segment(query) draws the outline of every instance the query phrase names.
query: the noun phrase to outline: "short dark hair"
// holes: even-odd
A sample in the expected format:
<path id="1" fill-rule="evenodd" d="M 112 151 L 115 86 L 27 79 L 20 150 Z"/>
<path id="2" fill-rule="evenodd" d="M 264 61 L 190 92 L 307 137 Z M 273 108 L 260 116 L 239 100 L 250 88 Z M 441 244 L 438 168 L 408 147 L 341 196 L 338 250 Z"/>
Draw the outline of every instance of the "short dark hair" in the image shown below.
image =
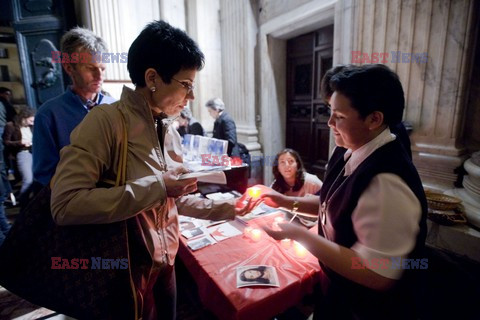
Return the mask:
<path id="1" fill-rule="evenodd" d="M 340 93 L 345 96 L 351 101 L 352 107 L 358 111 L 362 118 L 366 118 L 370 114 L 375 111 L 383 112 L 384 118 L 384 123 L 391 127 L 398 124 L 402 120 L 405 103 L 404 92 L 398 75 L 385 65 L 379 64 L 372 64 L 370 65 L 364 65 L 353 68 L 346 68 L 332 76 L 329 83 L 332 90 Z"/>
<path id="2" fill-rule="evenodd" d="M 353 65 L 338 65 L 334 67 L 333 67 L 326 72 L 323 77 L 321 81 L 320 90 L 321 96 L 325 103 L 328 103 L 329 99 L 330 99 L 333 93 L 333 91 L 330 85 L 330 81 L 333 76 L 338 73 L 348 68 L 354 68 L 357 66 Z"/>
<path id="3" fill-rule="evenodd" d="M 155 21 L 148 24 L 134 41 L 129 49 L 127 67 L 132 81 L 136 86 L 145 87 L 145 71 L 149 68 L 154 68 L 165 83 L 170 83 L 173 76 L 183 69 L 202 69 L 204 64 L 204 56 L 196 43 L 183 31 L 163 21 Z"/>
<path id="4" fill-rule="evenodd" d="M 291 191 L 296 191 L 300 190 L 303 186 L 305 181 L 305 168 L 300 156 L 297 151 L 287 148 L 277 154 L 273 163 L 272 172 L 274 176 L 275 180 L 272 186 L 272 189 L 283 194 L 288 191 L 289 191 L 290 187 L 286 182 L 278 168 L 279 161 L 279 157 L 284 154 L 290 153 L 296 161 L 297 165 L 297 170 L 295 180 L 295 184 Z"/>

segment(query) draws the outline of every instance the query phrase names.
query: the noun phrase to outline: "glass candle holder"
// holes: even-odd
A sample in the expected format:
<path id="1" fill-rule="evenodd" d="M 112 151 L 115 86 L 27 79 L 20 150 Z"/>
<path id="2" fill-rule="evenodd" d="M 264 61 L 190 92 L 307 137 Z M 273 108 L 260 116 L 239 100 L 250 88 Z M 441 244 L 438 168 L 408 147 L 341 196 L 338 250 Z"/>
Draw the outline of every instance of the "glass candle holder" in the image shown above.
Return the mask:
<path id="1" fill-rule="evenodd" d="M 307 254 L 307 251 L 305 247 L 296 241 L 293 241 L 293 246 L 295 253 L 296 256 L 300 258 L 304 258 Z"/>
<path id="2" fill-rule="evenodd" d="M 248 189 L 248 195 L 253 199 L 254 199 L 258 198 L 261 194 L 261 189 L 258 187 L 252 187 Z"/>
<path id="3" fill-rule="evenodd" d="M 261 240 L 262 234 L 261 230 L 259 229 L 252 229 L 250 234 L 250 238 L 254 241 L 257 242 Z"/>
<path id="4" fill-rule="evenodd" d="M 291 247 L 291 240 L 289 239 L 283 239 L 282 241 L 281 239 L 281 244 L 283 248 L 288 249 Z"/>
<path id="5" fill-rule="evenodd" d="M 286 220 L 282 217 L 277 217 L 274 220 L 273 224 L 272 222 L 272 229 L 275 231 L 279 231 L 282 229 L 279 226 L 280 223 L 284 223 L 285 221 Z"/>

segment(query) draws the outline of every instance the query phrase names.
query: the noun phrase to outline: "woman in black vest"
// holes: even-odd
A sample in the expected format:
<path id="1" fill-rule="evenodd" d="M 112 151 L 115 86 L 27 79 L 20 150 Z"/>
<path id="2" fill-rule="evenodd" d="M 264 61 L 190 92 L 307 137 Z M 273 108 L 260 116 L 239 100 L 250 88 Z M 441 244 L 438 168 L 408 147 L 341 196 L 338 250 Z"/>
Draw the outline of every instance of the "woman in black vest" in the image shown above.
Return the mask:
<path id="1" fill-rule="evenodd" d="M 421 181 L 408 153 L 390 129 L 401 121 L 405 102 L 403 90 L 398 76 L 384 65 L 367 65 L 358 67 L 346 67 L 332 75 L 329 84 L 333 93 L 330 99 L 331 115 L 328 124 L 332 130 L 337 147 L 330 158 L 323 185 L 318 198 L 289 197 L 262 186 L 262 197 L 267 205 L 312 214 L 319 214 L 319 236 L 295 224 L 280 224 L 281 231 L 265 230 L 276 239 L 290 238 L 300 242 L 318 258 L 323 270 L 313 319 L 327 319 L 416 318 L 418 314 L 414 297 L 420 290 L 412 285 L 414 277 L 424 269 L 429 266 L 422 252 L 426 235 L 426 201 Z"/>

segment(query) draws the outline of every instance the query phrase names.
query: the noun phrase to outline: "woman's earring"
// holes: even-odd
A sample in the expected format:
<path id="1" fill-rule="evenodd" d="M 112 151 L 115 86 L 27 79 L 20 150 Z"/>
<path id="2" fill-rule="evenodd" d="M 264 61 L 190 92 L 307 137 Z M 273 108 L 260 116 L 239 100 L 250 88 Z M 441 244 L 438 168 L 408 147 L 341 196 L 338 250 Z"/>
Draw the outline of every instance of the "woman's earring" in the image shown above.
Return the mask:
<path id="1" fill-rule="evenodd" d="M 151 92 L 155 92 L 156 91 L 156 87 L 154 86 L 153 86 L 150 88 Z"/>

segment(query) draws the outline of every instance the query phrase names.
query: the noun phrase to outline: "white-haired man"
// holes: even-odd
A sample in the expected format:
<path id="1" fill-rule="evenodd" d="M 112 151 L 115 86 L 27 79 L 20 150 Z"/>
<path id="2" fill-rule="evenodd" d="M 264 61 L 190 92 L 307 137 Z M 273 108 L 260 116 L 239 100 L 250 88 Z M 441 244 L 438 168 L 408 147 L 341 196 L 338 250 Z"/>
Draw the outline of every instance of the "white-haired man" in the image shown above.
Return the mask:
<path id="1" fill-rule="evenodd" d="M 76 27 L 65 34 L 61 40 L 61 48 L 62 66 L 71 79 L 73 84 L 61 95 L 47 101 L 40 107 L 36 116 L 33 137 L 33 168 L 34 180 L 42 185 L 47 185 L 53 176 L 59 160 L 59 152 L 65 146 L 70 144 L 70 134 L 73 130 L 83 119 L 94 105 L 105 103 L 112 103 L 116 100 L 101 93 L 106 65 L 97 59 L 97 53 L 107 52 L 107 46 L 104 40 L 87 29 Z"/>

